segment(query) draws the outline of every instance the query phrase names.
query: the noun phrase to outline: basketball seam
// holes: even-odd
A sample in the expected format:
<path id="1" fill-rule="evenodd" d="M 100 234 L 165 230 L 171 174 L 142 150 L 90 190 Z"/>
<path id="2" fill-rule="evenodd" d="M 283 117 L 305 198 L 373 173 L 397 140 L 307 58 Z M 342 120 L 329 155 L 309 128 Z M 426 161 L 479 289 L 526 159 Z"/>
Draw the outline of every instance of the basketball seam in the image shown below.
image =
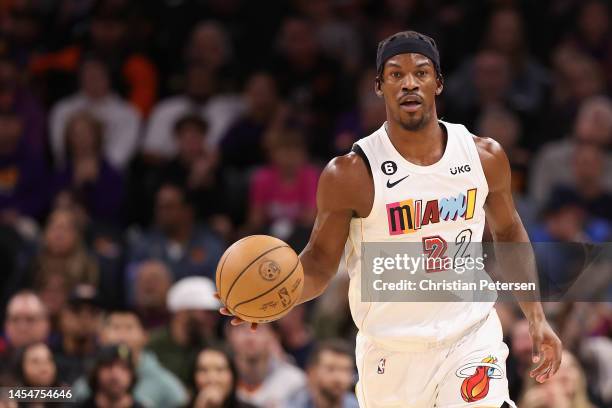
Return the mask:
<path id="1" fill-rule="evenodd" d="M 218 281 L 219 279 L 219 285 L 217 289 L 220 296 L 221 294 L 222 276 L 223 268 L 225 264 L 231 253 L 235 249 L 234 245 L 253 237 L 254 236 L 249 236 L 243 238 L 239 240 L 230 247 L 229 251 L 225 256 L 223 259 L 223 262 L 219 270 L 219 276 Z"/>
<path id="2" fill-rule="evenodd" d="M 288 247 L 288 245 L 280 245 L 267 250 L 259 255 L 246 266 L 238 275 L 230 287 L 225 297 L 226 301 L 228 300 L 232 290 L 236 283 L 245 272 L 257 261 L 262 257 L 275 250 L 280 249 L 278 248 Z"/>
<path id="3" fill-rule="evenodd" d="M 245 300 L 237 304 L 233 307 L 231 308 L 235 310 L 238 306 L 239 306 L 243 304 L 248 303 L 268 294 L 269 293 L 273 291 L 281 285 L 288 279 L 291 277 L 291 276 L 295 271 L 300 262 L 299 257 L 298 257 L 295 265 L 292 269 L 291 271 L 286 277 L 273 287 L 255 297 L 251 299 Z"/>

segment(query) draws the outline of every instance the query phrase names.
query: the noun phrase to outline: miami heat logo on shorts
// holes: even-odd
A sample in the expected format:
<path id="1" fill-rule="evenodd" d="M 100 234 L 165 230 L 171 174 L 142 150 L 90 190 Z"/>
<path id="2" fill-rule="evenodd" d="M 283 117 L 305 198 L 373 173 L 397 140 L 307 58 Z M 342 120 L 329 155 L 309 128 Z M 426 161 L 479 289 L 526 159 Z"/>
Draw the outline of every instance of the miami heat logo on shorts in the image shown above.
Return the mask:
<path id="1" fill-rule="evenodd" d="M 497 358 L 490 356 L 485 358 L 480 362 L 475 362 L 464 365 L 456 370 L 456 376 L 460 378 L 465 378 L 461 386 L 461 395 L 464 401 L 469 402 L 474 402 L 483 399 L 488 394 L 489 388 L 489 381 L 492 379 L 500 379 L 504 377 L 503 369 L 497 364 Z"/>

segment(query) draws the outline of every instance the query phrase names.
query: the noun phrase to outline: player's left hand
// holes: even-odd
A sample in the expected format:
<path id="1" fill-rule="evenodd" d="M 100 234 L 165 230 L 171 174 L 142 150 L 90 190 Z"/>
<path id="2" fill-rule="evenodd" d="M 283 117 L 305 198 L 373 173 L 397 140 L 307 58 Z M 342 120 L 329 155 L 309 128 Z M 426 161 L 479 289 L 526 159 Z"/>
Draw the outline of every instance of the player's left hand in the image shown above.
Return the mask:
<path id="1" fill-rule="evenodd" d="M 547 321 L 543 319 L 544 320 L 531 322 L 529 328 L 532 341 L 532 362 L 535 364 L 540 363 L 537 367 L 530 372 L 530 376 L 540 383 L 545 382 L 555 374 L 559 368 L 561 362 L 562 348 L 562 343 Z"/>

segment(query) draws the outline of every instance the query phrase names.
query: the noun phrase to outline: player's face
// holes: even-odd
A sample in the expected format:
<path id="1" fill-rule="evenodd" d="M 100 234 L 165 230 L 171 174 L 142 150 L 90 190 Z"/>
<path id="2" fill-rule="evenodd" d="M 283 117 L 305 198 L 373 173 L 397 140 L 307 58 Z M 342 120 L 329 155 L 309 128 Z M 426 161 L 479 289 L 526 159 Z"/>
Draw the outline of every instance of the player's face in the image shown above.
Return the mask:
<path id="1" fill-rule="evenodd" d="M 388 120 L 396 122 L 406 130 L 411 131 L 417 131 L 423 128 L 435 115 L 435 97 L 442 89 L 442 83 L 437 77 L 432 61 L 420 54 L 411 53 L 397 55 L 386 61 L 381 77 L 380 86 L 377 92 L 383 96 L 385 101 Z"/>

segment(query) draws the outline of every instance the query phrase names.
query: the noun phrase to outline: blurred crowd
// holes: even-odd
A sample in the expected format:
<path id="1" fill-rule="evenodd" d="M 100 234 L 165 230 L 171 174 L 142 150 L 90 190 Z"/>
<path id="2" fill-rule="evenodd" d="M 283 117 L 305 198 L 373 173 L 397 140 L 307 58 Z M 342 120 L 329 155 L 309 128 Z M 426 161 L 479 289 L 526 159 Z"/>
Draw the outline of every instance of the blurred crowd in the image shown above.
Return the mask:
<path id="1" fill-rule="evenodd" d="M 373 92 L 376 43 L 394 32 L 413 29 L 434 37 L 440 50 L 445 89 L 437 102 L 441 119 L 465 124 L 473 133 L 498 140 L 509 155 L 515 201 L 532 241 L 604 244 L 612 240 L 612 5 L 605 0 L 269 0 L 1 0 L 0 5 L 0 322 L 0 385 L 70 386 L 82 407 L 230 407 L 355 408 L 354 328 L 347 305 L 347 274 L 342 269 L 322 298 L 296 308 L 285 318 L 256 330 L 231 326 L 218 313 L 213 284 L 217 261 L 227 246 L 245 234 L 274 234 L 300 251 L 307 241 L 316 213 L 316 185 L 321 168 L 334 156 L 348 152 L 353 142 L 379 128 L 385 120 L 385 105 Z M 612 303 L 546 303 L 546 309 L 566 348 L 559 374 L 542 386 L 527 376 L 532 363 L 529 325 L 513 304 L 497 305 L 510 351 L 507 367 L 512 397 L 521 408 L 612 407 Z"/>

